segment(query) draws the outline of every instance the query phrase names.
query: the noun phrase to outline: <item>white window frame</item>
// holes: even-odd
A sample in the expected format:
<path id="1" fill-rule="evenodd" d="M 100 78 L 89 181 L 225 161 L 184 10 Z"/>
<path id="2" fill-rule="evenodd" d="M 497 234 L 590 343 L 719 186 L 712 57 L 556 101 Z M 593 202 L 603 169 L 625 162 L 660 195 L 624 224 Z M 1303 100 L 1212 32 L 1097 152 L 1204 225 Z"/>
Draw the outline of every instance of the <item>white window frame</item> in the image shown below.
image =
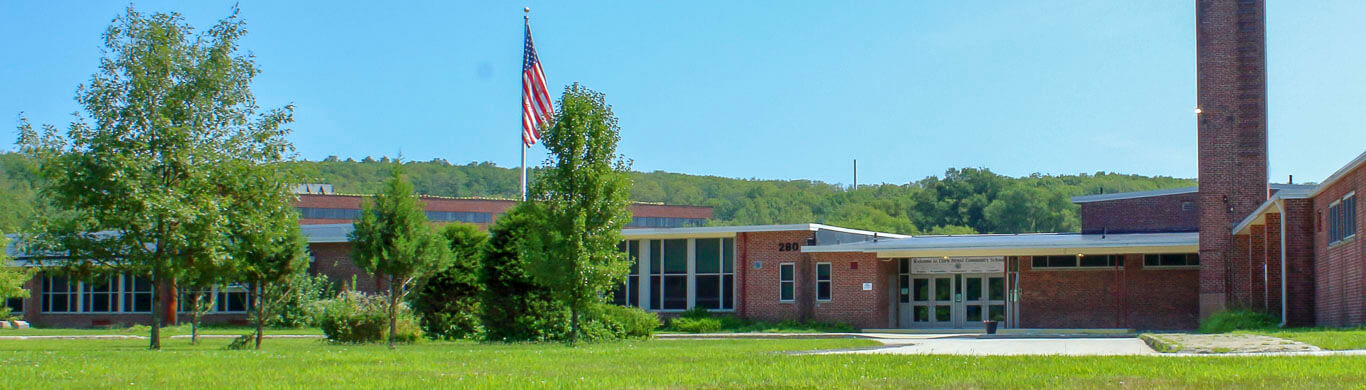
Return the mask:
<path id="1" fill-rule="evenodd" d="M 1124 267 L 1125 257 L 1123 254 L 1096 254 L 1094 255 L 1047 255 L 1031 256 L 1031 271 L 1099 271 L 1112 270 L 1117 267 Z M 1034 261 L 1042 257 L 1070 257 L 1075 259 L 1074 265 L 1068 266 L 1038 266 L 1034 265 Z M 1082 260 L 1086 257 L 1107 257 L 1107 266 L 1090 266 L 1082 265 Z M 1115 263 L 1111 263 L 1108 259 L 1112 257 L 1118 258 Z"/>
<path id="2" fill-rule="evenodd" d="M 818 262 L 816 265 L 816 300 L 819 302 L 830 302 L 833 298 L 833 265 L 829 262 Z M 826 266 L 829 270 L 826 280 L 820 280 L 820 267 Z M 826 284 L 828 296 L 824 298 L 820 298 L 820 288 L 822 283 Z"/>
<path id="3" fill-rule="evenodd" d="M 105 314 L 150 313 L 151 306 L 148 311 L 134 311 L 135 300 L 130 300 L 126 297 L 144 294 L 150 299 L 152 286 L 146 291 L 133 291 L 128 288 L 130 281 L 135 281 L 135 277 L 125 275 L 121 273 L 104 276 L 110 278 L 111 285 L 109 291 L 93 292 L 86 291 L 88 286 L 85 281 L 72 278 L 68 275 L 55 275 L 44 273 L 40 279 L 41 284 L 38 296 L 38 303 L 39 312 L 45 314 L 84 314 L 88 313 Z M 110 300 L 108 310 L 86 310 L 86 303 L 94 294 L 107 294 Z M 50 301 L 57 296 L 64 296 L 68 301 L 67 311 L 50 311 Z M 62 278 L 66 280 L 67 286 L 66 290 L 60 292 L 50 291 L 53 278 Z"/>
<path id="4" fill-rule="evenodd" d="M 1338 237 L 1341 221 L 1341 209 L 1338 207 L 1341 203 L 1341 199 L 1336 199 L 1327 206 L 1329 217 L 1328 240 L 1330 245 L 1336 244 L 1342 239 Z"/>
<path id="5" fill-rule="evenodd" d="M 80 300 L 81 290 L 78 282 L 74 281 L 67 276 L 61 276 L 44 274 L 41 281 L 42 285 L 40 289 L 40 312 L 46 314 L 56 314 L 77 313 L 81 313 L 82 303 Z M 53 311 L 50 309 L 51 305 L 51 301 L 54 297 L 59 295 L 67 301 L 67 309 L 62 311 Z M 66 288 L 62 291 L 52 291 L 52 282 L 53 278 L 63 278 L 66 284 Z M 74 295 L 76 297 L 75 302 L 70 298 Z"/>
<path id="6" fill-rule="evenodd" d="M 1355 237 L 1357 232 L 1356 208 L 1355 190 L 1343 196 L 1340 201 L 1340 213 L 1342 216 L 1342 225 L 1339 229 L 1347 230 L 1341 235 L 1343 236 L 1338 242 L 1346 241 Z"/>
<path id="7" fill-rule="evenodd" d="M 778 291 L 779 293 L 778 302 L 794 302 L 797 294 L 795 287 L 796 273 L 795 262 L 784 262 L 778 264 L 779 287 Z M 789 283 L 792 287 L 792 297 L 784 299 L 782 295 L 783 291 L 783 286 Z M 783 278 L 783 267 L 787 267 L 791 269 L 791 279 L 785 280 Z"/>

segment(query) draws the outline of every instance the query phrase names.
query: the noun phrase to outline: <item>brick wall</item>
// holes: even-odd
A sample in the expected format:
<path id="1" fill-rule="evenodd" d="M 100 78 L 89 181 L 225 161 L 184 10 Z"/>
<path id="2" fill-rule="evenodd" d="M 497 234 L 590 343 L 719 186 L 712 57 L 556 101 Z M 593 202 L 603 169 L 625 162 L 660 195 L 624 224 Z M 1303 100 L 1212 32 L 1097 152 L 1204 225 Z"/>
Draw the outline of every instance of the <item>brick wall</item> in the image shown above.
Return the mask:
<path id="1" fill-rule="evenodd" d="M 1317 275 L 1316 292 L 1317 324 L 1324 326 L 1341 326 L 1366 324 L 1366 231 L 1363 227 L 1366 223 L 1366 180 L 1366 167 L 1359 167 L 1347 173 L 1317 195 L 1312 201 L 1313 215 L 1322 215 L 1322 221 L 1314 221 L 1314 269 Z M 1357 235 L 1334 244 L 1329 243 L 1328 206 L 1352 191 L 1356 191 L 1357 223 Z"/>
<path id="2" fill-rule="evenodd" d="M 322 243 L 322 244 L 309 244 L 309 252 L 313 258 L 309 266 L 308 273 L 316 275 L 325 275 L 334 282 L 364 292 L 377 292 L 386 290 L 386 285 L 378 280 L 371 274 L 366 272 L 355 265 L 350 256 L 351 248 L 350 243 Z"/>
<path id="3" fill-rule="evenodd" d="M 1199 196 L 1196 192 L 1170 195 L 1081 203 L 1082 232 L 1086 234 L 1153 232 L 1182 232 L 1197 231 L 1199 226 Z"/>
<path id="4" fill-rule="evenodd" d="M 1230 227 L 1267 199 L 1267 173 L 1265 49 L 1265 10 L 1263 0 L 1196 0 L 1197 58 L 1197 103 L 1202 112 L 1199 116 L 1197 137 L 1200 208 L 1200 251 L 1202 266 L 1200 277 L 1200 313 L 1206 315 L 1224 309 L 1233 293 L 1227 284 L 1235 270 L 1233 262 L 1245 262 L 1246 256 L 1238 257 L 1228 251 L 1233 248 Z"/>
<path id="5" fill-rule="evenodd" d="M 783 232 L 758 232 L 740 233 L 736 240 L 740 261 L 737 265 L 737 273 L 742 281 L 740 305 L 736 310 L 739 315 L 750 318 L 772 321 L 808 319 L 814 303 L 814 269 L 809 263 L 808 256 L 798 251 L 780 251 L 779 243 L 796 243 L 804 246 L 808 239 L 813 237 L 814 233 L 809 231 L 787 231 Z M 779 263 L 795 263 L 795 302 L 779 302 Z M 761 267 L 756 269 L 755 262 L 761 263 Z"/>
<path id="6" fill-rule="evenodd" d="M 848 252 L 844 253 L 809 253 L 809 261 L 815 264 L 826 262 L 831 263 L 831 296 L 829 301 L 816 301 L 811 318 L 817 321 L 847 323 L 859 328 L 889 328 L 894 326 L 888 322 L 889 289 L 896 288 L 888 285 L 888 278 L 896 273 L 896 262 L 879 260 L 874 253 Z M 873 288 L 866 291 L 862 289 L 863 283 L 872 283 Z"/>
<path id="7" fill-rule="evenodd" d="M 1141 253 L 1125 255 L 1125 266 L 1121 268 L 1033 270 L 1030 256 L 1020 257 L 1020 328 L 1100 328 L 1109 327 L 1143 329 L 1190 329 L 1196 327 L 1198 314 L 1197 295 L 1199 271 L 1193 268 L 1167 269 L 1143 269 Z"/>

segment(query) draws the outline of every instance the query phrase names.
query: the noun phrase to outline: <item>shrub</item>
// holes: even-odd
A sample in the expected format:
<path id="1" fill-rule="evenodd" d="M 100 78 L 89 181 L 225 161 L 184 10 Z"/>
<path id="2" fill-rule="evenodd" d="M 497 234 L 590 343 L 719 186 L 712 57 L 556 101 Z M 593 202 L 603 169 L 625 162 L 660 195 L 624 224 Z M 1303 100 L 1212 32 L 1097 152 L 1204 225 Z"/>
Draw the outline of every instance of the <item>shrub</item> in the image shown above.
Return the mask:
<path id="1" fill-rule="evenodd" d="M 670 323 L 670 328 L 675 331 L 694 333 L 707 333 L 720 331 L 723 327 L 721 319 L 706 317 L 680 317 L 673 319 Z"/>
<path id="2" fill-rule="evenodd" d="M 1238 330 L 1253 330 L 1271 328 L 1275 327 L 1279 320 L 1265 313 L 1247 309 L 1232 309 L 1215 313 L 1199 323 L 1199 331 L 1203 333 L 1223 333 Z"/>
<path id="3" fill-rule="evenodd" d="M 301 274 L 289 282 L 291 286 L 286 295 L 277 302 L 278 306 L 271 310 L 268 316 L 266 324 L 273 327 L 279 327 L 296 328 L 315 324 L 316 315 L 324 301 L 337 296 L 336 287 L 326 275 L 317 275 Z"/>
<path id="4" fill-rule="evenodd" d="M 603 320 L 619 325 L 620 330 L 616 338 L 650 338 L 661 323 L 657 315 L 636 307 L 628 307 L 605 304 L 601 304 L 599 310 Z"/>
<path id="5" fill-rule="evenodd" d="M 254 344 L 255 339 L 254 334 L 247 334 L 245 335 L 239 335 L 238 337 L 234 338 L 226 348 L 230 350 L 242 350 L 247 349 Z"/>
<path id="6" fill-rule="evenodd" d="M 484 328 L 485 339 L 492 341 L 543 341 L 564 339 L 569 330 L 569 312 L 563 304 L 556 302 L 551 291 L 537 284 L 526 271 L 527 261 L 520 255 L 518 246 L 538 223 L 534 214 L 521 205 L 512 207 L 503 217 L 498 218 L 489 231 L 491 237 L 483 248 L 483 259 L 478 283 L 484 287 L 480 294 L 480 318 Z"/>
<path id="7" fill-rule="evenodd" d="M 333 299 L 322 302 L 318 320 L 318 324 L 328 339 L 335 342 L 352 343 L 365 343 L 386 340 L 388 328 L 387 300 L 384 296 L 363 294 L 355 292 L 346 292 Z M 411 311 L 405 304 L 400 304 L 398 310 L 396 341 L 403 342 L 414 342 L 421 336 L 421 332 Z"/>
<path id="8" fill-rule="evenodd" d="M 409 297 L 410 305 L 418 315 L 424 333 L 431 339 L 455 339 L 480 337 L 483 329 L 479 316 L 479 293 L 482 287 L 478 281 L 482 256 L 480 249 L 489 237 L 473 224 L 453 223 L 443 226 L 441 233 L 450 243 L 456 261 L 450 267 L 426 280 Z"/>

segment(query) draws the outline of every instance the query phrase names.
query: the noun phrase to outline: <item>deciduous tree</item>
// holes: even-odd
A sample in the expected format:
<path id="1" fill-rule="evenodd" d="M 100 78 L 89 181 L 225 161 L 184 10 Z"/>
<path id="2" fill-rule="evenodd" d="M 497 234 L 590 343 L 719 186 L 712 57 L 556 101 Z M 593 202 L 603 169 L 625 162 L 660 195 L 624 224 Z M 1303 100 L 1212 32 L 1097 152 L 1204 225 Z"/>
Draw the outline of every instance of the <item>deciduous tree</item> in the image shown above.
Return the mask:
<path id="1" fill-rule="evenodd" d="M 632 219 L 629 207 L 630 163 L 615 150 L 620 137 L 617 119 L 601 94 L 574 83 L 563 92 L 553 124 L 545 133 L 544 144 L 550 155 L 539 174 L 531 197 L 544 225 L 529 237 L 521 254 L 529 259 L 531 274 L 568 304 L 571 314 L 570 343 L 576 342 L 581 333 L 580 316 L 589 305 L 602 300 L 605 292 L 623 281 L 630 263 L 618 246 L 622 239 L 620 230 Z"/>
<path id="2" fill-rule="evenodd" d="M 82 266 L 146 277 L 153 281 L 151 348 L 160 349 L 160 327 L 168 316 L 165 303 L 175 298 L 167 293 L 194 259 L 222 258 L 227 249 L 226 216 L 219 211 L 225 204 L 213 178 L 222 161 L 253 158 L 245 152 L 262 144 L 287 145 L 285 128 L 291 107 L 262 111 L 250 91 L 250 82 L 259 71 L 250 55 L 240 52 L 238 42 L 246 31 L 236 12 L 198 34 L 178 13 L 144 15 L 130 7 L 104 33 L 105 54 L 90 81 L 78 88 L 77 99 L 84 111 L 62 134 L 50 124 L 37 132 L 21 119 L 19 140 L 23 151 L 38 162 L 43 180 L 40 194 L 44 201 L 65 212 L 38 215 L 26 243 L 31 250 L 65 253 L 68 267 Z"/>

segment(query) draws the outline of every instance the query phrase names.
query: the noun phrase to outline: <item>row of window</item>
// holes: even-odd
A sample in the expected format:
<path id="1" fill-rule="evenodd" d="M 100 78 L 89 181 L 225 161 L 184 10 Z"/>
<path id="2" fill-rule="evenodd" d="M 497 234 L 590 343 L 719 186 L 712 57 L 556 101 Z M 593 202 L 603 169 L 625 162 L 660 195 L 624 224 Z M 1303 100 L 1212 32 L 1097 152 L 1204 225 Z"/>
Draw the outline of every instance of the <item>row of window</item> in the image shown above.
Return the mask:
<path id="1" fill-rule="evenodd" d="M 631 222 L 626 227 L 647 228 L 669 228 L 702 226 L 706 223 L 706 219 L 698 218 L 660 217 L 633 217 Z"/>
<path id="2" fill-rule="evenodd" d="M 1357 224 L 1356 218 L 1357 214 L 1355 198 L 1354 192 L 1330 204 L 1328 211 L 1329 217 L 1328 225 L 1329 229 L 1329 243 L 1335 243 L 1354 236 L 1356 234 Z"/>
<path id="3" fill-rule="evenodd" d="M 795 263 L 779 263 L 779 300 L 783 302 L 791 302 L 795 300 Z M 816 263 L 816 301 L 830 301 L 832 298 L 832 284 L 833 280 L 831 263 Z"/>
<path id="4" fill-rule="evenodd" d="M 1048 268 L 1079 268 L 1124 267 L 1124 255 L 1061 255 L 1059 256 L 1033 256 L 1031 265 L 1033 269 Z M 1199 255 L 1195 253 L 1185 253 L 1183 254 L 1145 254 L 1143 265 L 1147 267 L 1188 266 L 1199 266 Z"/>
<path id="5" fill-rule="evenodd" d="M 56 275 L 45 275 L 41 278 L 42 286 L 40 293 L 40 308 L 42 313 L 149 313 L 152 308 L 152 287 L 149 281 L 144 278 L 115 274 L 98 276 L 87 280 L 78 280 Z M 212 303 L 211 312 L 225 313 L 246 312 L 250 305 L 246 288 L 237 284 L 233 284 L 202 291 L 201 303 L 206 304 Z M 181 310 L 190 310 L 190 291 L 182 291 L 179 295 Z M 22 301 L 16 306 L 22 311 Z"/>
<path id="6" fill-rule="evenodd" d="M 735 286 L 734 242 L 732 238 L 634 240 L 621 243 L 620 248 L 627 253 L 632 263 L 626 281 L 613 292 L 613 302 L 620 305 L 638 306 L 648 310 L 686 310 L 696 307 L 714 310 L 734 310 Z M 648 292 L 648 298 L 642 299 L 641 292 Z M 642 283 L 646 285 L 645 289 L 640 288 Z"/>
<path id="7" fill-rule="evenodd" d="M 493 218 L 492 213 L 482 212 L 438 211 L 425 211 L 428 220 L 434 222 L 456 222 L 479 223 L 491 223 Z M 325 219 L 354 220 L 359 219 L 361 211 L 359 209 L 298 207 L 302 219 Z"/>

